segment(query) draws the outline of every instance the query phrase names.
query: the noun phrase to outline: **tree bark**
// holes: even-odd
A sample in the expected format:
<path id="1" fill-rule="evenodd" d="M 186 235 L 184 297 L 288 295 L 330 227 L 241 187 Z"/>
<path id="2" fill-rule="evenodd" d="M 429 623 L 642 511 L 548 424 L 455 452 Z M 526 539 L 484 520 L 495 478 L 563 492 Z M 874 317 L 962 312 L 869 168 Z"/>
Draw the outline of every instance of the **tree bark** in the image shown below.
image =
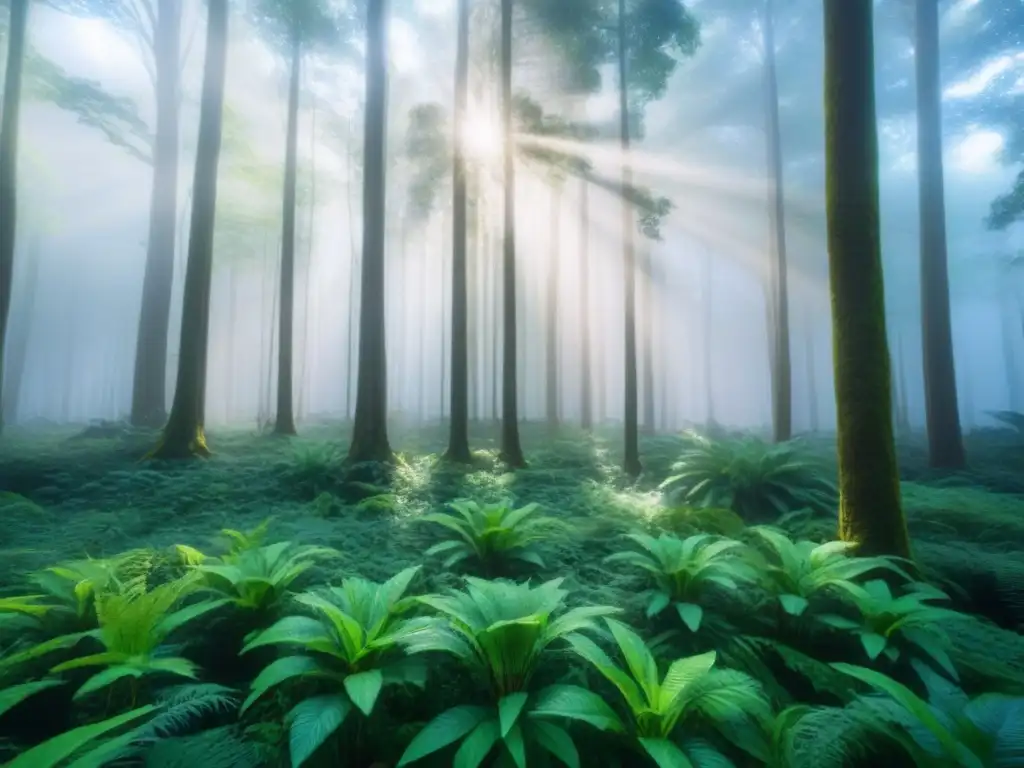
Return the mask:
<path id="1" fill-rule="evenodd" d="M 501 0 L 501 88 L 502 104 L 504 187 L 503 220 L 504 237 L 503 248 L 503 339 L 501 457 L 504 462 L 514 468 L 524 467 L 526 463 L 521 447 L 518 422 L 517 391 L 517 355 L 515 197 L 516 187 L 515 180 L 512 90 L 512 44 L 513 0 Z"/>
<path id="2" fill-rule="evenodd" d="M 366 76 L 365 81 L 366 101 L 364 131 L 363 222 L 363 240 L 357 400 L 352 439 L 348 455 L 349 462 L 388 461 L 393 457 L 387 434 L 387 376 L 385 318 L 386 142 L 388 83 L 388 0 L 377 0 L 367 4 Z"/>
<path id="3" fill-rule="evenodd" d="M 585 430 L 591 430 L 593 426 L 593 411 L 591 345 L 589 238 L 590 232 L 589 199 L 589 182 L 581 177 L 580 183 L 579 220 L 579 293 L 580 329 L 581 426 Z"/>
<path id="4" fill-rule="evenodd" d="M 16 297 L 12 297 L 12 306 L 6 334 L 6 367 L 4 371 L 3 402 L 3 414 L 1 422 L 9 424 L 17 421 L 24 384 L 26 365 L 32 330 L 41 256 L 40 237 L 36 234 L 30 238 L 23 261 L 19 261 L 20 266 Z"/>
<path id="5" fill-rule="evenodd" d="M 296 20 L 293 35 L 291 53 L 282 216 L 282 235 L 278 341 L 277 398 L 276 418 L 273 434 L 287 436 L 296 434 L 293 393 L 294 373 L 293 367 L 294 345 L 294 295 L 295 273 L 298 121 L 302 52 L 300 31 Z"/>
<path id="6" fill-rule="evenodd" d="M 10 0 L 8 45 L 3 97 L 4 108 L 0 117 L 0 383 L 4 382 L 4 361 L 6 353 L 6 336 L 11 303 L 17 216 L 17 167 L 21 98 L 29 5 L 29 0 Z M 0 432 L 3 427 L 3 397 L 0 391 Z"/>
<path id="7" fill-rule="evenodd" d="M 937 0 L 917 0 L 915 57 L 917 88 L 918 173 L 920 232 L 921 316 L 926 417 L 930 466 L 938 468 L 959 469 L 967 465 L 961 432 L 951 325 L 945 218 L 941 99 L 941 86 L 939 70 L 939 29 Z"/>
<path id="8" fill-rule="evenodd" d="M 622 236 L 625 303 L 624 375 L 624 469 L 630 477 L 638 477 L 642 470 L 639 453 L 638 426 L 638 394 L 635 289 L 636 272 L 634 238 L 635 216 L 628 198 L 628 192 L 632 187 L 632 171 L 630 161 L 630 141 L 627 72 L 627 43 L 625 9 L 625 0 L 619 0 L 618 14 L 618 49 L 619 105 L 621 161 Z"/>
<path id="9" fill-rule="evenodd" d="M 816 434 L 819 430 L 819 403 L 815 357 L 815 350 L 813 328 L 813 320 L 809 311 L 804 321 L 805 353 L 805 359 L 808 395 L 809 431 Z"/>
<path id="10" fill-rule="evenodd" d="M 469 338 L 468 331 L 469 315 L 467 279 L 467 188 L 464 125 L 468 103 L 469 79 L 469 0 L 457 0 L 457 45 L 455 75 L 455 94 L 453 174 L 451 341 L 450 408 L 449 441 L 446 458 L 453 462 L 469 463 L 472 458 L 469 443 Z"/>
<path id="11" fill-rule="evenodd" d="M 777 78 L 775 50 L 773 0 L 765 0 L 763 28 L 764 32 L 768 152 L 770 167 L 769 179 L 770 215 L 773 255 L 770 272 L 771 332 L 771 360 L 773 438 L 775 442 L 783 442 L 792 438 L 792 379 L 790 343 L 787 248 L 785 225 L 785 208 Z"/>
<path id="12" fill-rule="evenodd" d="M 181 44 L 182 5 L 179 0 L 157 0 L 153 45 L 155 69 L 156 121 L 153 158 L 153 175 L 149 219 L 149 230 L 135 358 L 131 420 L 134 425 L 154 428 L 162 425 L 166 417 L 166 391 L 168 342 L 174 273 L 176 231 L 179 145 L 179 113 L 181 66 L 179 59 Z"/>
<path id="13" fill-rule="evenodd" d="M 886 330 L 883 273 L 880 244 L 878 186 L 878 145 L 874 87 L 873 0 L 824 0 L 825 61 L 826 201 L 834 350 L 834 368 L 840 496 L 839 533 L 841 539 L 855 543 L 860 554 L 910 557 L 910 541 L 901 506 L 899 478 L 891 415 L 890 362 Z"/>
<path id="14" fill-rule="evenodd" d="M 557 428 L 560 419 L 559 408 L 559 357 L 558 350 L 559 330 L 558 313 L 560 242 L 561 201 L 562 197 L 561 181 L 554 181 L 551 187 L 551 207 L 549 228 L 550 246 L 549 250 L 546 304 L 547 331 L 546 336 L 546 418 L 547 426 L 552 429 Z"/>
<path id="15" fill-rule="evenodd" d="M 645 433 L 654 434 L 656 430 L 655 401 L 654 354 L 653 339 L 654 328 L 653 315 L 653 298 L 652 261 L 649 243 L 644 243 L 640 251 L 639 286 L 640 295 L 641 335 L 641 355 L 643 375 L 642 384 L 642 412 L 641 425 Z"/>
<path id="16" fill-rule="evenodd" d="M 161 440 L 151 456 L 166 459 L 209 455 L 204 432 L 206 379 L 214 225 L 217 194 L 218 166 L 221 145 L 228 34 L 228 0 L 209 0 L 205 66 L 200 111 L 200 119 L 194 177 L 192 210 L 183 302 L 183 309 L 176 388 L 171 411 Z"/>
<path id="17" fill-rule="evenodd" d="M 713 261 L 710 252 L 705 251 L 703 260 L 702 321 L 702 333 L 703 371 L 705 402 L 705 427 L 710 430 L 715 427 L 716 421 L 714 402 L 714 373 L 713 369 L 714 335 L 714 318 L 713 313 L 714 299 Z"/>

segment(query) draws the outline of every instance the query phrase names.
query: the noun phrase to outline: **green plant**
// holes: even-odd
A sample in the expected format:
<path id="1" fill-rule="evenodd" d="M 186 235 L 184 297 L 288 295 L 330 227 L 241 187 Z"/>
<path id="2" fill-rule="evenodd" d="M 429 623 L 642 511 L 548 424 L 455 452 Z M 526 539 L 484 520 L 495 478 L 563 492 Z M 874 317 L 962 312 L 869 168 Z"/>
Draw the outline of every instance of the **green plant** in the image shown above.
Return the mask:
<path id="1" fill-rule="evenodd" d="M 743 519 L 733 509 L 680 505 L 664 507 L 654 516 L 654 524 L 674 534 L 691 535 L 695 533 L 710 533 L 730 537 L 738 537 L 746 527 Z"/>
<path id="2" fill-rule="evenodd" d="M 406 765 L 461 741 L 453 765 L 477 768 L 499 744 L 518 766 L 526 765 L 527 745 L 532 744 L 572 767 L 580 766 L 578 752 L 568 732 L 551 720 L 565 719 L 581 721 L 604 730 L 620 728 L 617 716 L 598 695 L 574 685 L 552 685 L 534 692 L 529 689 L 535 672 L 552 644 L 575 633 L 594 628 L 594 619 L 618 611 L 608 606 L 579 607 L 560 614 L 567 592 L 560 588 L 562 578 L 535 585 L 467 578 L 466 590 L 418 598 L 441 614 L 403 641 L 412 653 L 437 651 L 452 655 L 481 680 L 489 695 L 491 706 L 458 706 L 448 710 L 427 724 L 410 743 L 398 765 Z"/>
<path id="3" fill-rule="evenodd" d="M 686 766 L 708 764 L 708 760 L 725 760 L 716 750 L 705 742 L 690 738 L 678 742 L 682 723 L 692 718 L 699 718 L 713 725 L 728 739 L 735 727 L 767 721 L 771 714 L 768 700 L 761 687 L 752 677 L 738 671 L 714 668 L 717 654 L 713 651 L 672 661 L 663 677 L 659 673 L 655 658 L 642 638 L 621 622 L 605 618 L 606 623 L 626 663 L 626 669 L 621 668 L 593 641 L 581 635 L 570 635 L 568 640 L 578 654 L 591 663 L 619 692 L 629 711 L 630 732 L 636 737 L 640 745 L 659 766 Z"/>
<path id="4" fill-rule="evenodd" d="M 747 521 L 768 519 L 803 507 L 826 512 L 834 507 L 837 497 L 835 485 L 824 477 L 819 467 L 800 456 L 796 445 L 792 443 L 773 445 L 754 438 L 714 440 L 690 431 L 687 436 L 688 445 L 672 468 L 673 474 L 660 484 L 669 503 L 705 507 L 730 508 Z"/>
<path id="5" fill-rule="evenodd" d="M 765 547 L 766 553 L 762 586 L 778 599 L 785 613 L 796 617 L 803 615 L 813 598 L 824 591 L 845 587 L 864 575 L 881 570 L 888 571 L 910 581 L 910 577 L 893 558 L 867 557 L 856 558 L 849 556 L 854 545 L 848 542 L 835 541 L 819 544 L 808 541 L 793 541 L 780 532 L 768 527 L 757 527 L 750 529 Z"/>
<path id="6" fill-rule="evenodd" d="M 705 534 L 699 534 L 683 539 L 663 534 L 656 538 L 642 533 L 634 533 L 626 535 L 644 551 L 616 553 L 606 558 L 607 563 L 625 563 L 643 569 L 650 574 L 656 586 L 650 593 L 646 611 L 649 618 L 657 615 L 670 606 L 674 606 L 686 627 L 694 632 L 699 631 L 704 613 L 701 603 L 710 588 L 717 587 L 732 591 L 738 590 L 742 584 L 755 582 L 758 576 L 747 560 L 742 557 L 745 547 L 741 542 Z"/>
<path id="7" fill-rule="evenodd" d="M 418 520 L 445 528 L 457 537 L 435 544 L 426 551 L 426 555 L 447 554 L 443 565 L 448 568 L 466 559 L 474 558 L 485 568 L 493 568 L 510 559 L 516 559 L 542 567 L 543 561 L 531 545 L 543 539 L 555 529 L 565 528 L 562 522 L 546 516 L 534 516 L 540 507 L 533 503 L 514 509 L 509 502 L 485 504 L 467 500 L 460 500 L 448 504 L 458 514 L 432 513 L 423 516 Z"/>
<path id="8" fill-rule="evenodd" d="M 948 595 L 929 585 L 915 582 L 908 585 L 908 592 L 895 598 L 888 584 L 881 580 L 872 580 L 860 585 L 848 582 L 838 586 L 860 613 L 860 620 L 856 621 L 832 614 L 819 615 L 817 619 L 830 627 L 856 632 L 868 657 L 873 661 L 883 654 L 892 661 L 896 661 L 904 650 L 922 654 L 932 660 L 953 679 L 957 679 L 957 672 L 948 654 L 949 641 L 942 629 L 941 622 L 963 619 L 963 615 L 953 610 L 929 605 L 929 601 L 948 600 Z"/>
<path id="9" fill-rule="evenodd" d="M 876 671 L 852 665 L 838 663 L 833 665 L 839 671 L 873 687 L 884 695 L 859 698 L 855 704 L 867 709 L 883 721 L 897 726 L 909 739 L 899 739 L 900 743 L 914 756 L 916 765 L 926 768 L 996 768 L 1018 765 L 1024 752 L 1024 699 L 996 694 L 985 694 L 971 699 L 962 691 L 926 668 L 919 666 L 919 671 L 928 688 L 929 700 L 925 701 L 904 685 Z"/>
<path id="10" fill-rule="evenodd" d="M 201 575 L 206 587 L 229 598 L 238 608 L 247 610 L 266 611 L 280 604 L 292 583 L 314 565 L 318 557 L 337 557 L 339 552 L 326 547 L 302 546 L 286 541 L 256 548 L 247 548 L 229 556 L 222 562 L 207 558 L 191 567 L 194 572 Z"/>
<path id="11" fill-rule="evenodd" d="M 94 692 L 130 677 L 132 706 L 136 701 L 138 679 L 146 675 L 163 674 L 192 678 L 196 676 L 195 666 L 185 658 L 168 655 L 164 644 L 170 635 L 185 625 L 228 603 L 227 599 L 201 601 L 172 611 L 173 607 L 196 587 L 193 579 L 182 579 L 147 589 L 144 579 L 138 579 L 133 588 L 120 593 L 99 592 L 96 596 L 97 629 L 71 636 L 78 639 L 92 638 L 102 646 L 102 651 L 73 659 L 54 666 L 51 671 L 55 673 L 79 668 L 104 667 L 101 671 L 88 678 L 75 693 L 75 699 Z"/>
<path id="12" fill-rule="evenodd" d="M 242 707 L 243 713 L 272 688 L 286 682 L 301 680 L 322 682 L 330 686 L 329 691 L 303 699 L 288 714 L 291 763 L 297 768 L 340 728 L 354 707 L 366 716 L 371 716 L 384 685 L 404 683 L 423 684 L 426 670 L 418 663 L 395 652 L 398 643 L 412 635 L 425 625 L 425 621 L 401 618 L 416 603 L 405 594 L 419 566 L 404 570 L 382 584 L 351 577 L 324 594 L 306 593 L 297 596 L 296 601 L 315 610 L 318 617 L 288 616 L 253 637 L 243 649 L 242 654 L 263 646 L 296 646 L 304 652 L 300 655 L 284 656 L 269 664 L 252 683 L 251 692 Z"/>

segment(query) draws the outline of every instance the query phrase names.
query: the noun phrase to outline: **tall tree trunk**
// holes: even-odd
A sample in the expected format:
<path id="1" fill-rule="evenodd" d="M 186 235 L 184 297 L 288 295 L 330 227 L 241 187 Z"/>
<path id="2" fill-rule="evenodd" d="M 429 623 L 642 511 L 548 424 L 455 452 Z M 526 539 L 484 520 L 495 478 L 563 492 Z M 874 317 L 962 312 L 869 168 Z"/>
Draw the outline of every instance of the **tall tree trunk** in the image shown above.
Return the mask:
<path id="1" fill-rule="evenodd" d="M 226 407 L 227 422 L 231 423 L 234 414 L 235 364 L 235 343 L 237 331 L 238 268 L 229 268 L 228 272 L 229 292 L 227 340 L 225 356 L 225 391 L 227 400 Z"/>
<path id="2" fill-rule="evenodd" d="M 160 442 L 152 454 L 156 458 L 180 458 L 209 455 L 204 432 L 206 376 L 212 270 L 212 257 L 219 160 L 221 144 L 228 33 L 228 0 L 209 0 L 206 51 L 193 189 L 193 202 L 183 300 L 183 308 L 176 387 L 171 411 Z"/>
<path id="3" fill-rule="evenodd" d="M 764 33 L 768 151 L 770 167 L 769 179 L 770 191 L 770 217 L 773 254 L 770 271 L 771 344 L 771 359 L 773 438 L 775 442 L 783 442 L 792 438 L 792 379 L 790 343 L 787 250 L 785 226 L 784 187 L 774 30 L 774 0 L 765 0 L 763 29 Z"/>
<path id="4" fill-rule="evenodd" d="M 828 246 L 834 344 L 834 368 L 840 496 L 839 533 L 843 540 L 856 543 L 859 554 L 910 557 L 910 541 L 901 506 L 899 478 L 891 416 L 890 361 L 886 331 L 883 272 L 880 245 L 878 183 L 878 147 L 874 83 L 873 0 L 824 0 L 825 52 L 825 104 Z"/>
<path id="5" fill-rule="evenodd" d="M 638 390 L 636 336 L 635 286 L 636 274 L 634 239 L 635 216 L 628 198 L 628 193 L 632 186 L 627 71 L 627 41 L 625 7 L 625 0 L 618 0 L 618 57 L 621 164 L 622 235 L 625 304 L 624 375 L 624 468 L 629 476 L 638 477 L 642 470 L 639 454 L 638 427 Z"/>
<path id="6" fill-rule="evenodd" d="M 956 470 L 967 465 L 960 426 L 956 376 L 952 339 L 945 222 L 944 183 L 941 108 L 941 86 L 939 70 L 939 29 L 937 0 L 917 0 L 915 57 L 917 90 L 918 174 L 920 225 L 921 313 L 926 418 L 930 466 Z"/>
<path id="7" fill-rule="evenodd" d="M 456 462 L 469 463 L 472 458 L 469 445 L 469 359 L 467 265 L 467 186 L 464 138 L 464 124 L 468 102 L 469 80 L 469 0 L 457 0 L 457 42 L 455 80 L 452 245 L 451 352 L 450 418 L 449 441 L 446 458 Z"/>
<path id="8" fill-rule="evenodd" d="M 448 291 L 450 283 L 448 277 L 448 248 L 447 235 L 449 227 L 445 210 L 442 210 L 440 223 L 439 264 L 438 275 L 440 279 L 439 294 L 441 298 L 440 307 L 440 328 L 439 338 L 440 344 L 438 389 L 439 421 L 443 422 L 446 415 L 445 395 L 448 390 L 447 385 L 447 368 L 445 364 L 448 360 L 448 336 L 445 324 L 447 317 L 446 310 L 449 302 Z"/>
<path id="9" fill-rule="evenodd" d="M 363 247 L 359 338 L 358 385 L 355 420 L 348 458 L 350 462 L 387 461 L 393 458 L 387 432 L 387 378 L 385 324 L 386 136 L 388 89 L 388 0 L 378 0 L 367 4 L 366 76 L 365 80 L 366 100 L 364 133 L 363 223 Z"/>
<path id="10" fill-rule="evenodd" d="M 503 339 L 501 457 L 511 467 L 524 467 L 526 463 L 520 443 L 517 400 L 517 348 L 515 202 L 516 186 L 515 182 L 512 86 L 512 44 L 513 0 L 501 0 L 501 89 L 502 103 L 504 186 L 503 221 L 504 236 L 503 251 Z"/>
<path id="11" fill-rule="evenodd" d="M 14 423 L 18 417 L 21 397 L 24 387 L 25 371 L 35 312 L 41 254 L 41 238 L 36 234 L 30 238 L 23 260 L 19 261 L 18 282 L 16 289 L 16 297 L 12 297 L 12 307 L 6 342 L 6 367 L 4 371 L 2 423 Z"/>
<path id="12" fill-rule="evenodd" d="M 639 270 L 640 286 L 641 339 L 643 380 L 642 385 L 642 414 L 641 425 L 646 433 L 652 434 L 656 431 L 655 414 L 655 392 L 653 334 L 654 330 L 653 313 L 653 295 L 652 262 L 650 244 L 644 243 L 641 249 Z"/>
<path id="13" fill-rule="evenodd" d="M 909 407 L 909 394 L 908 385 L 906 377 L 906 367 L 902 333 L 898 337 L 897 358 L 896 356 L 898 388 L 899 408 L 902 418 L 899 426 L 904 434 L 909 435 L 912 430 Z"/>
<path id="14" fill-rule="evenodd" d="M 501 361 L 503 353 L 501 342 L 502 322 L 502 313 L 500 273 L 502 254 L 498 247 L 497 236 L 491 242 L 492 250 L 487 254 L 491 267 L 489 294 L 492 300 L 490 345 L 491 393 L 491 417 L 494 424 L 499 424 L 501 419 L 501 397 L 499 392 L 501 383 Z M 504 242 L 504 234 L 500 242 Z"/>
<path id="15" fill-rule="evenodd" d="M 581 426 L 585 431 L 593 428 L 593 414 L 591 344 L 590 292 L 589 236 L 590 232 L 589 199 L 589 181 L 581 178 L 580 182 L 579 221 L 579 297 L 580 325 Z"/>
<path id="16" fill-rule="evenodd" d="M 546 305 L 547 332 L 546 337 L 546 418 L 548 428 L 557 428 L 559 421 L 559 357 L 558 342 L 559 338 L 558 303 L 560 268 L 560 230 L 562 190 L 560 181 L 554 181 L 551 187 L 550 235 Z"/>
<path id="17" fill-rule="evenodd" d="M 17 214 L 17 164 L 21 98 L 28 18 L 30 0 L 10 0 L 8 45 L 3 97 L 3 110 L 0 116 L 0 383 L 4 382 L 4 361 L 6 354 L 6 340 L 12 293 Z M 0 390 L 0 432 L 3 426 L 3 394 Z"/>
<path id="18" fill-rule="evenodd" d="M 355 234 L 355 221 L 352 199 L 351 181 L 354 150 L 351 145 L 351 134 L 349 134 L 346 150 L 346 195 L 350 248 L 349 271 L 349 298 L 346 347 L 346 356 L 345 419 L 350 419 L 353 415 L 353 372 L 355 368 L 355 334 L 357 323 L 357 315 L 358 297 L 356 289 L 356 277 L 359 271 L 358 266 L 359 257 Z"/>
<path id="19" fill-rule="evenodd" d="M 819 430 L 819 401 L 817 383 L 817 377 L 815 361 L 815 351 L 812 316 L 808 311 L 804 321 L 805 360 L 808 395 L 809 431 L 816 434 Z"/>
<path id="20" fill-rule="evenodd" d="M 296 15 L 291 52 L 282 218 L 282 237 L 279 312 L 276 420 L 273 431 L 276 435 L 296 435 L 293 394 L 294 370 L 293 362 L 294 348 L 294 293 L 295 273 L 298 121 L 302 52 L 301 38 Z"/>
<path id="21" fill-rule="evenodd" d="M 705 425 L 708 430 L 713 429 L 716 423 L 714 396 L 714 373 L 713 369 L 714 335 L 714 288 L 713 261 L 710 252 L 705 251 L 703 260 L 702 321 L 702 341 L 704 390 L 705 398 Z"/>
<path id="22" fill-rule="evenodd" d="M 153 45 L 155 67 L 156 125 L 153 154 L 153 174 L 149 218 L 149 230 L 135 358 L 131 421 L 135 426 L 160 427 L 166 418 L 166 391 L 168 342 L 173 285 L 176 231 L 179 143 L 179 106 L 180 100 L 182 3 L 178 0 L 157 0 Z"/>
<path id="23" fill-rule="evenodd" d="M 1001 336 L 1003 360 L 1007 390 L 1007 405 L 1009 410 L 1021 412 L 1021 379 L 1017 364 L 1017 357 L 1015 349 L 1015 343 L 1018 337 L 1017 313 L 1016 307 L 1011 305 L 1004 298 L 1004 304 L 1001 308 L 1002 330 Z"/>

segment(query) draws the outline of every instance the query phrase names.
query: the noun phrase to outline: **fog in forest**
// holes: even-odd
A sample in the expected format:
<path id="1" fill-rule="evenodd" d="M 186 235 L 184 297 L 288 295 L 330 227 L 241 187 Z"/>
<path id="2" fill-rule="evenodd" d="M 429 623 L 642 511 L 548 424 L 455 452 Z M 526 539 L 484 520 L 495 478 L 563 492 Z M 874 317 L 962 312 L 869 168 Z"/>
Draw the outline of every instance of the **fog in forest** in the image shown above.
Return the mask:
<path id="1" fill-rule="evenodd" d="M 18 227 L 6 366 L 5 421 L 23 425 L 127 418 L 130 411 L 152 185 L 151 147 L 155 110 L 151 55 L 135 33 L 101 15 L 72 14 L 35 2 L 28 22 L 30 51 L 21 121 Z M 635 185 L 672 206 L 648 231 L 634 230 L 639 268 L 637 321 L 641 421 L 665 432 L 708 421 L 755 430 L 771 423 L 769 306 L 765 289 L 774 244 L 764 34 L 756 3 L 705 1 L 687 4 L 701 24 L 699 48 L 679 61 L 663 95 L 644 104 L 632 154 Z M 587 140 L 520 129 L 517 136 L 517 234 L 520 419 L 544 420 L 553 285 L 559 419 L 577 423 L 581 410 L 581 275 L 586 265 L 595 420 L 621 422 L 623 412 L 624 300 L 616 74 L 608 67 L 599 90 L 583 96 L 562 87 L 565 53 L 526 23 L 514 38 L 515 88 L 548 116 L 608 128 Z M 390 23 L 386 250 L 388 406 L 393 418 L 413 423 L 440 419 L 449 406 L 452 207 L 450 139 L 456 28 L 454 0 L 419 0 L 395 5 Z M 1011 258 L 1024 247 L 1024 226 L 990 227 L 991 202 L 1011 189 L 1019 171 L 1006 152 L 1003 105 L 1024 95 L 1024 49 L 987 58 L 970 48 L 982 2 L 941 3 L 945 191 L 953 329 L 961 418 L 965 429 L 990 424 L 987 412 L 1021 408 L 1015 383 L 1024 372 L 1021 277 Z M 242 11 L 231 15 L 211 299 L 206 421 L 210 425 L 261 425 L 274 417 L 283 174 L 288 90 L 287 58 Z M 345 418 L 354 412 L 362 216 L 363 79 L 360 35 L 308 53 L 301 83 L 295 298 L 294 402 L 298 422 Z M 820 1 L 779 1 L 774 30 L 788 279 L 794 431 L 831 430 L 835 418 L 826 248 L 822 22 Z M 913 427 L 925 423 L 919 291 L 920 264 L 912 17 L 879 12 L 875 20 L 883 251 L 895 396 Z M 470 417 L 487 421 L 499 413 L 501 356 L 501 143 L 497 70 L 478 36 L 471 58 L 466 147 L 474 173 L 469 226 Z M 193 0 L 184 13 L 177 235 L 167 374 L 168 406 L 173 396 L 204 53 L 205 10 Z M 577 153 L 605 183 L 593 183 L 544 162 L 537 150 Z"/>

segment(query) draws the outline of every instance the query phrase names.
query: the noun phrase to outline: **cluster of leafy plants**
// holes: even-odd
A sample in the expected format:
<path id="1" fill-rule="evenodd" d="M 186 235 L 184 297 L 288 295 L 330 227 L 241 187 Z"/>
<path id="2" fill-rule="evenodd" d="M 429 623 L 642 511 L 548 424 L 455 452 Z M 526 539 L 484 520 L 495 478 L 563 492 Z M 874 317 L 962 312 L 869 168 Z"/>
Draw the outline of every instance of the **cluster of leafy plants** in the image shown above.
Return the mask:
<path id="1" fill-rule="evenodd" d="M 251 531 L 226 530 L 219 554 L 180 544 L 170 553 L 139 550 L 108 559 L 59 564 L 31 576 L 32 590 L 0 599 L 0 725 L 44 701 L 71 711 L 66 730 L 17 745 L 7 765 L 17 768 L 79 768 L 108 765 L 299 766 L 333 765 L 576 766 L 584 765 L 680 767 L 880 765 L 1002 767 L 1024 751 L 1024 682 L 1004 678 L 1005 693 L 985 693 L 961 683 L 961 663 L 943 627 L 967 618 L 946 607 L 944 593 L 915 579 L 908 564 L 892 558 L 853 558 L 845 543 L 795 540 L 773 527 L 730 527 L 734 535 L 686 530 L 634 531 L 606 565 L 636 579 L 637 605 L 584 605 L 562 577 L 533 582 L 515 570 L 544 568 L 536 546 L 573 532 L 531 505 L 461 501 L 419 519 L 445 538 L 424 552 L 427 559 L 378 582 L 339 569 L 336 551 L 269 540 L 267 523 Z M 431 591 L 424 577 L 436 563 L 435 579 L 451 584 L 454 565 L 472 570 L 457 586 Z"/>

